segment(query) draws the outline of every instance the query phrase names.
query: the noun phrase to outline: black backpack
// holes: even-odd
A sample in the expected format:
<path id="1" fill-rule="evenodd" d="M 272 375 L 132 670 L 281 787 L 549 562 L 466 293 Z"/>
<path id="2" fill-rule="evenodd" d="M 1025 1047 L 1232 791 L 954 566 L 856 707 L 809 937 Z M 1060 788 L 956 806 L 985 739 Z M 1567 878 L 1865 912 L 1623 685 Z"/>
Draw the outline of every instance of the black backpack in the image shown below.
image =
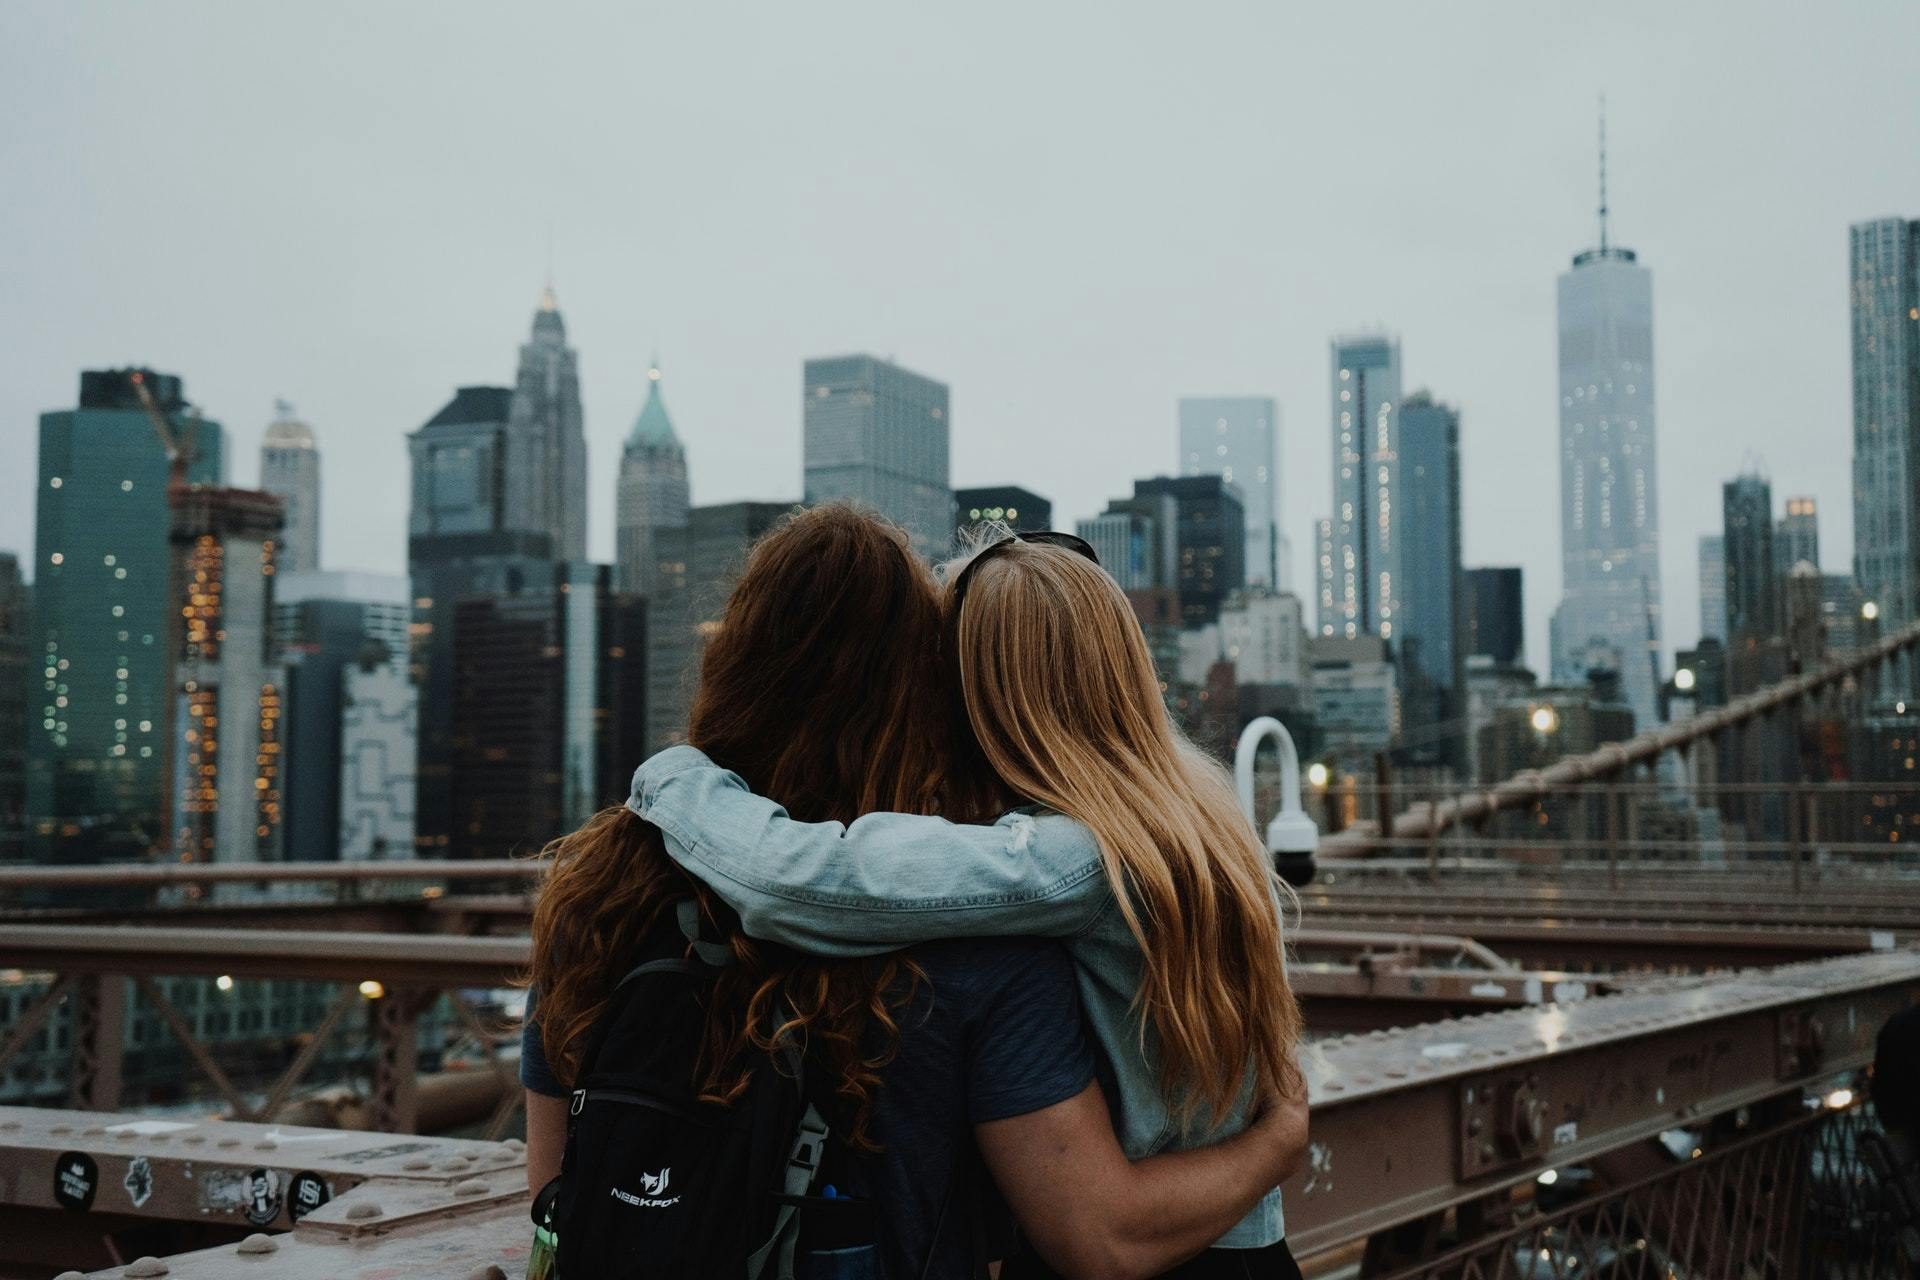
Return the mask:
<path id="1" fill-rule="evenodd" d="M 619 982 L 595 1035 L 573 1093 L 561 1174 L 535 1209 L 555 1236 L 558 1280 L 607 1280 L 735 1277 L 744 1280 L 794 1280 L 795 1275 L 832 1274 L 838 1267 L 811 1265 L 800 1254 L 802 1227 L 822 1253 L 873 1264 L 871 1202 L 812 1195 L 832 1141 L 823 1106 L 810 1101 L 797 1052 L 776 1071 L 770 1061 L 754 1071 L 745 1094 L 730 1107 L 699 1101 L 692 1080 L 713 982 L 731 954 L 724 945 L 700 939 L 697 907 L 691 899 L 678 903 L 677 924 L 647 941 L 641 961 Z"/>

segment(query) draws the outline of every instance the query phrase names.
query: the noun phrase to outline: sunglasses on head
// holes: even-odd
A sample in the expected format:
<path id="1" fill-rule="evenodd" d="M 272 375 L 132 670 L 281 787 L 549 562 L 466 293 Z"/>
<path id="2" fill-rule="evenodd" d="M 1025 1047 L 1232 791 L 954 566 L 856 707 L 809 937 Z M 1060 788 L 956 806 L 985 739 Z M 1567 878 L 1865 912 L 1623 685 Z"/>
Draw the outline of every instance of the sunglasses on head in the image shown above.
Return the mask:
<path id="1" fill-rule="evenodd" d="M 952 588 L 952 613 L 957 616 L 974 572 L 979 565 L 1015 542 L 1057 546 L 1076 553 L 1097 566 L 1100 562 L 1094 548 L 1085 540 L 1075 535 L 1054 531 L 1015 532 L 983 548 L 963 567 Z"/>

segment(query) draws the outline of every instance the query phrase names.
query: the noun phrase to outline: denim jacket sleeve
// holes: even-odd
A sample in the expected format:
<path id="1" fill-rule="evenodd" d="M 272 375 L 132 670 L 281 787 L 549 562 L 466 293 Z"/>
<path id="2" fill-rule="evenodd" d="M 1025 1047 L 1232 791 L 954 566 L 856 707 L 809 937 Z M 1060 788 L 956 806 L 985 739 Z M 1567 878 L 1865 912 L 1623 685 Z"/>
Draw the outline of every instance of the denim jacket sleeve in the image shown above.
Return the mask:
<path id="1" fill-rule="evenodd" d="M 668 854 L 738 911 L 748 935 L 816 954 L 849 956 L 878 953 L 926 940 L 963 936 L 1071 936 L 1089 927 L 1112 901 L 1096 841 L 1081 824 L 1062 815 L 1013 813 L 991 826 L 956 825 L 940 818 L 891 813 L 867 815 L 850 824 L 796 822 L 781 806 L 748 790 L 744 781 L 690 747 L 673 747 L 652 757 L 635 773 L 628 807 L 660 829 Z"/>

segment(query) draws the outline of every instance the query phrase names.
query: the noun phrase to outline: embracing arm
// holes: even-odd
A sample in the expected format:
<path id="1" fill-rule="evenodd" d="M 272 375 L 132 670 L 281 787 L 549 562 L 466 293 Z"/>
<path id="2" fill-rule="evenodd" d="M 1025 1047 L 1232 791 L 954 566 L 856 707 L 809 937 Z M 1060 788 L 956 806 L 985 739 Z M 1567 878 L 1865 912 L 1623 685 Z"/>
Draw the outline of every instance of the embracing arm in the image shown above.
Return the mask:
<path id="1" fill-rule="evenodd" d="M 867 815 L 850 824 L 796 822 L 781 806 L 748 790 L 742 780 L 691 747 L 674 747 L 651 758 L 635 773 L 629 807 L 660 829 L 668 854 L 738 911 L 747 934 L 818 954 L 870 954 L 936 938 L 995 935 L 1067 936 L 1086 926 L 1111 899 L 1097 845 L 1083 826 L 1061 815 L 1009 815 L 993 826 L 956 825 L 939 818 L 890 813 Z"/>
<path id="2" fill-rule="evenodd" d="M 1073 1098 L 1036 1112 L 976 1125 L 975 1132 L 980 1151 L 1031 1244 L 1051 1266 L 1067 1277 L 1145 1277 L 1157 1274 L 1202 1251 L 1232 1228 L 1297 1167 L 1307 1145 L 1307 1107 L 1303 1100 L 1272 1102 L 1246 1131 L 1215 1145 L 1128 1162 L 1116 1140 L 1099 1086 L 1094 1083 Z"/>

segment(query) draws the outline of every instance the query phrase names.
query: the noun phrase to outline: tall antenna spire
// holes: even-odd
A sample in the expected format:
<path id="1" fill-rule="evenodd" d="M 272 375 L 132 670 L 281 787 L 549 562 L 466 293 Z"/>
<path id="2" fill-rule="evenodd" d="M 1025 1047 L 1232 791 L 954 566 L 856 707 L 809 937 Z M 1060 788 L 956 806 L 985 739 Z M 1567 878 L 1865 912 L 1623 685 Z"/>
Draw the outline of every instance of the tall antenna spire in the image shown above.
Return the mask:
<path id="1" fill-rule="evenodd" d="M 1598 149 L 1599 195 L 1598 209 L 1600 250 L 1603 256 L 1608 252 L 1608 216 L 1606 162 L 1606 118 L 1605 97 L 1603 92 L 1599 101 L 1599 145 Z"/>
<path id="2" fill-rule="evenodd" d="M 554 233 L 551 218 L 547 230 L 546 253 L 546 267 L 541 306 L 541 310 L 550 312 L 557 309 L 557 301 L 554 288 L 553 255 Z"/>

